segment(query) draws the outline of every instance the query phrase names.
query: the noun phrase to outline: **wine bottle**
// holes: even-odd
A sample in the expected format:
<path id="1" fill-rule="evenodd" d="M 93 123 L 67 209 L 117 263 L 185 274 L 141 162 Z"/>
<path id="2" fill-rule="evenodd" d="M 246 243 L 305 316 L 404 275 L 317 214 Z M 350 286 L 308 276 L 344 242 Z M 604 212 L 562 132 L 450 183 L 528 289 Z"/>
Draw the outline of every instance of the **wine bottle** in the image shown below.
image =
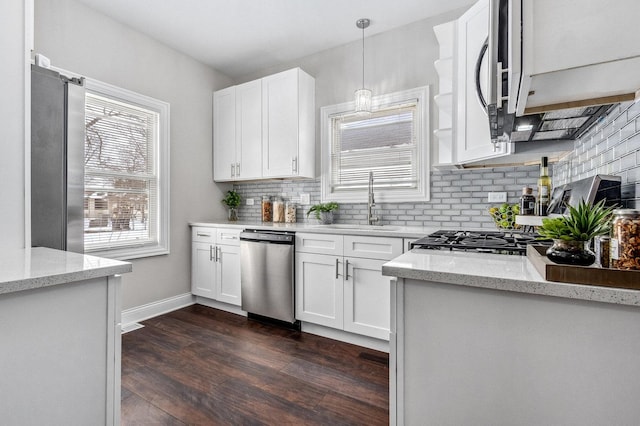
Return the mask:
<path id="1" fill-rule="evenodd" d="M 542 216 L 546 216 L 550 200 L 551 192 L 551 180 L 548 174 L 548 157 L 542 157 L 541 161 L 540 170 L 540 176 L 537 182 L 538 197 L 537 206 L 537 215 Z"/>

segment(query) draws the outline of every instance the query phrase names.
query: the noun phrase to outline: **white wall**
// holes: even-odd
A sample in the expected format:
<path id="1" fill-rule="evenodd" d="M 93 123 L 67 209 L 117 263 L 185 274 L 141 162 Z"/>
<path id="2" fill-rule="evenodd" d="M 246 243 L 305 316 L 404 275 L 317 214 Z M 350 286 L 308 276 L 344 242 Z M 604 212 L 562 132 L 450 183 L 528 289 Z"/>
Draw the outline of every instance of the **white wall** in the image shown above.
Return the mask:
<path id="1" fill-rule="evenodd" d="M 133 273 L 125 275 L 123 281 L 123 308 L 127 309 L 180 294 L 190 292 L 190 238 L 189 221 L 224 216 L 224 209 L 219 201 L 225 188 L 213 183 L 211 167 L 212 149 L 212 91 L 232 84 L 229 78 L 196 61 L 73 0 L 37 0 L 35 6 L 35 51 L 49 57 L 55 66 L 168 102 L 171 108 L 170 158 L 171 170 L 171 255 L 133 260 Z"/>
<path id="2" fill-rule="evenodd" d="M 25 5 L 30 2 L 21 0 L 1 0 L 0 5 L 0 56 L 3 62 L 0 72 L 0 183 L 0 248 L 24 248 L 25 224 L 24 220 L 25 210 L 24 188 L 25 162 L 25 66 L 26 62 L 25 45 Z"/>

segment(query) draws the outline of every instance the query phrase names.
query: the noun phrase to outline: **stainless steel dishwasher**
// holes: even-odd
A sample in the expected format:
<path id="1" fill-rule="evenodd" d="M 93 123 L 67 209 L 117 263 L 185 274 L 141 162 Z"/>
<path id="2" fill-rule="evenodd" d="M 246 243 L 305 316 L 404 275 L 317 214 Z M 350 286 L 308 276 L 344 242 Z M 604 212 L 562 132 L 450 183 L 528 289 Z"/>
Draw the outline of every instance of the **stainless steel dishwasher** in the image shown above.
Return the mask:
<path id="1" fill-rule="evenodd" d="M 241 290 L 242 308 L 251 317 L 255 315 L 278 320 L 292 324 L 296 323 L 294 308 L 294 252 L 295 234 L 291 232 L 265 230 L 245 229 L 240 235 Z"/>

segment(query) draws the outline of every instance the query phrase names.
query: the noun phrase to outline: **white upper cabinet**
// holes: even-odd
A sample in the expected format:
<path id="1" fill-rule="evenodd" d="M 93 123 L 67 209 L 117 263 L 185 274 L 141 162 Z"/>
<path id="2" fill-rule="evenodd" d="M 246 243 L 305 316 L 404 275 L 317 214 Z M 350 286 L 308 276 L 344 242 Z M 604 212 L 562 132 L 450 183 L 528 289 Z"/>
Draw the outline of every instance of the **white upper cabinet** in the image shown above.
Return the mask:
<path id="1" fill-rule="evenodd" d="M 263 78 L 262 82 L 263 140 L 262 165 L 263 177 L 267 178 L 284 177 L 314 177 L 315 163 L 314 159 L 315 121 L 315 82 L 313 78 L 298 68 Z"/>
<path id="2" fill-rule="evenodd" d="M 478 80 L 482 97 L 487 100 L 488 88 L 488 57 L 483 48 L 488 35 L 489 25 L 489 0 L 480 0 L 458 19 L 457 28 L 457 77 L 454 92 L 456 97 L 455 114 L 455 159 L 457 163 L 467 163 L 475 161 L 503 156 L 510 153 L 510 144 L 504 143 L 492 144 L 489 129 L 489 123 L 486 109 L 481 102 L 477 87 Z M 480 60 L 480 68 L 476 67 Z"/>
<path id="3" fill-rule="evenodd" d="M 261 165 L 262 141 L 262 84 L 261 79 L 236 86 L 236 154 L 235 179 L 253 179 L 260 178 L 262 174 Z"/>
<path id="4" fill-rule="evenodd" d="M 587 106 L 599 98 L 616 97 L 605 104 L 631 98 L 640 87 L 640 33 L 638 29 L 638 17 L 640 13 L 640 3 L 636 0 L 619 0 L 608 2 L 597 0 L 532 0 L 522 2 L 510 1 L 510 9 L 516 23 L 512 23 L 511 34 L 519 35 L 517 24 L 521 13 L 522 25 L 522 76 L 516 110 L 517 115 L 546 110 L 570 107 L 572 101 Z"/>
<path id="5" fill-rule="evenodd" d="M 235 176 L 236 150 L 236 87 L 233 86 L 214 93 L 214 143 L 213 148 L 214 180 L 219 181 L 232 180 Z"/>
<path id="6" fill-rule="evenodd" d="M 298 68 L 296 68 L 257 80 L 214 92 L 214 181 L 234 181 L 276 178 L 315 177 L 315 79 Z"/>

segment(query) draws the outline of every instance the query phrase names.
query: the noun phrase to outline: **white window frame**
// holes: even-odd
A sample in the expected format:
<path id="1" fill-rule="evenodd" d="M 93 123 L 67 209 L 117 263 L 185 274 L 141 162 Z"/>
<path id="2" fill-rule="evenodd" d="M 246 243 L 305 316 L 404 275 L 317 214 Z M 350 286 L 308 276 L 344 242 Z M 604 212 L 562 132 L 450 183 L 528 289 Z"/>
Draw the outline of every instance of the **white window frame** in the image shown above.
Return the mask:
<path id="1" fill-rule="evenodd" d="M 169 103 L 103 82 L 97 80 L 85 78 L 85 89 L 89 92 L 157 112 L 159 116 L 158 143 L 155 160 L 158 173 L 158 187 L 157 192 L 158 204 L 157 209 L 159 217 L 158 219 L 157 240 L 154 244 L 142 244 L 137 246 L 129 244 L 109 249 L 100 249 L 88 250 L 85 246 L 85 253 L 114 259 L 123 260 L 170 254 L 170 248 L 170 157 L 170 107 Z"/>
<path id="2" fill-rule="evenodd" d="M 405 103 L 417 99 L 417 111 L 415 125 L 416 139 L 418 150 L 417 160 L 418 174 L 418 182 L 416 188 L 399 191 L 386 191 L 382 189 L 375 189 L 375 174 L 374 178 L 374 185 L 376 202 L 415 202 L 430 201 L 430 149 L 429 118 L 429 86 L 424 86 L 408 90 L 372 97 L 372 110 Z M 365 203 L 369 200 L 367 190 L 349 193 L 333 193 L 331 187 L 331 174 L 332 118 L 342 114 L 352 114 L 355 110 L 355 101 L 321 107 L 321 162 L 322 166 L 321 185 L 321 198 L 323 202 L 332 201 L 350 203 Z"/>

